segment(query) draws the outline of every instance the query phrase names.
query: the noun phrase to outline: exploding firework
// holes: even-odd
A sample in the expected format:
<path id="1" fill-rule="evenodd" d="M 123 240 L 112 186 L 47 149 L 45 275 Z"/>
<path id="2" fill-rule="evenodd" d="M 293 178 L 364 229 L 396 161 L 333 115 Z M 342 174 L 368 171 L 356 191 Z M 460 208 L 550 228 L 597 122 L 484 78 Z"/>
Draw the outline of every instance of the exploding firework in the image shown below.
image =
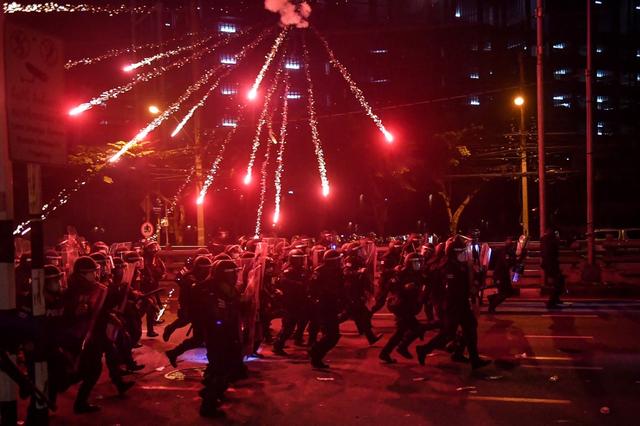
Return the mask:
<path id="1" fill-rule="evenodd" d="M 280 33 L 276 39 L 268 54 L 267 54 L 265 62 L 262 67 L 256 78 L 252 87 L 248 94 L 248 98 L 253 101 L 257 96 L 257 92 L 260 85 L 270 65 L 277 53 L 279 48 L 286 36 L 288 32 L 288 27 L 285 27 Z"/>
<path id="2" fill-rule="evenodd" d="M 167 216 L 173 213 L 182 193 L 192 180 L 195 174 L 195 166 L 192 166 L 185 180 L 178 189 L 173 197 L 172 196 L 171 202 L 167 210 Z"/>
<path id="3" fill-rule="evenodd" d="M 268 166 L 270 159 L 271 144 L 266 142 L 264 158 L 261 168 L 260 195 L 259 204 L 258 206 L 255 233 L 256 238 L 258 238 L 261 232 L 262 220 L 265 198 L 267 186 L 267 176 Z M 269 118 L 269 122 L 267 124 L 269 135 L 270 138 L 275 139 L 273 136 L 273 132 L 271 126 L 271 118 Z"/>
<path id="4" fill-rule="evenodd" d="M 312 141 L 314 145 L 314 150 L 316 155 L 321 182 L 322 192 L 323 196 L 327 197 L 330 190 L 323 150 L 317 126 L 317 118 L 315 108 L 314 93 L 309 64 L 309 53 L 305 42 L 303 38 L 303 52 L 305 77 L 307 82 L 308 105 L 309 123 L 311 131 Z"/>
<path id="5" fill-rule="evenodd" d="M 366 100 L 362 91 L 357 85 L 344 65 L 338 61 L 325 38 L 320 35 L 316 30 L 316 34 L 323 44 L 328 55 L 331 63 L 335 69 L 337 69 L 348 84 L 351 91 L 367 114 L 373 121 L 385 138 L 388 143 L 392 143 L 394 139 L 392 134 L 386 129 L 381 120 L 373 111 L 373 110 Z"/>

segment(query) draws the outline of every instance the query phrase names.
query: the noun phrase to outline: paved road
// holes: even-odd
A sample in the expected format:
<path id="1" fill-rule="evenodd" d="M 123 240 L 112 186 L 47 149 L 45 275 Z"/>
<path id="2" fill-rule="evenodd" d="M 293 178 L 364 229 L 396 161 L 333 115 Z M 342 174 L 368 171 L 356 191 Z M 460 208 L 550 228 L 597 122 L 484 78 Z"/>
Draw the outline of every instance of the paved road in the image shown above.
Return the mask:
<path id="1" fill-rule="evenodd" d="M 380 365 L 376 359 L 380 346 L 368 347 L 365 339 L 357 335 L 352 321 L 342 325 L 343 338 L 328 358 L 333 368 L 328 372 L 313 371 L 309 366 L 303 349 L 290 347 L 290 358 L 274 357 L 268 348 L 262 349 L 267 359 L 250 361 L 251 378 L 238 384 L 228 392 L 227 418 L 221 421 L 205 420 L 198 417 L 198 369 L 204 366 L 204 350 L 193 351 L 180 362 L 178 372 L 169 366 L 162 352 L 171 346 L 158 339 L 144 339 L 137 358 L 148 366 L 137 378 L 137 385 L 122 399 L 115 396 L 115 390 L 104 374 L 94 393 L 95 400 L 103 406 L 102 413 L 75 417 L 70 411 L 74 388 L 61 397 L 60 408 L 51 420 L 53 425 L 182 425 L 189 424 L 342 425 L 549 425 L 636 425 L 640 406 L 640 301 L 575 300 L 560 311 L 547 312 L 542 300 L 528 298 L 506 301 L 498 315 L 481 314 L 479 320 L 480 351 L 496 362 L 480 372 L 472 373 L 468 366 L 452 363 L 445 352 L 427 358 L 427 366 L 421 367 L 414 361 L 401 360 L 395 365 Z M 393 331 L 393 316 L 383 313 L 375 315 L 374 326 L 388 335 Z M 174 334 L 171 344 L 178 343 L 185 333 Z M 601 407 L 608 407 L 609 414 L 601 414 Z"/>

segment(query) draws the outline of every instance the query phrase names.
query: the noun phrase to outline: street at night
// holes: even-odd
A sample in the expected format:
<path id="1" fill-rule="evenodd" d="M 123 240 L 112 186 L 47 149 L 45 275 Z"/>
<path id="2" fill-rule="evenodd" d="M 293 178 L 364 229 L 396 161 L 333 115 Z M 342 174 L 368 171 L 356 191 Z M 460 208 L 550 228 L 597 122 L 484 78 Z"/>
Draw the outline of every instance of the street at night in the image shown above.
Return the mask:
<path id="1" fill-rule="evenodd" d="M 70 0 L 63 2 L 3 2 L 0 17 L 0 426 L 96 425 L 119 426 L 216 424 L 227 425 L 637 425 L 640 387 L 640 0 Z"/>
<path id="2" fill-rule="evenodd" d="M 321 372 L 309 369 L 305 348 L 291 348 L 289 357 L 274 356 L 267 346 L 263 350 L 266 359 L 249 361 L 251 377 L 229 389 L 227 416 L 219 424 L 424 425 L 494 424 L 499 425 L 631 425 L 636 423 L 636 403 L 640 395 L 640 344 L 635 337 L 640 331 L 640 299 L 612 300 L 576 299 L 560 312 L 549 312 L 544 307 L 544 300 L 530 292 L 527 296 L 504 304 L 503 313 L 480 316 L 479 337 L 481 353 L 494 360 L 494 365 L 473 373 L 468 365 L 451 362 L 447 352 L 436 352 L 423 368 L 414 360 L 402 360 L 393 365 L 382 365 L 377 358 L 381 345 L 368 346 L 366 340 L 357 334 L 352 322 L 343 323 L 340 344 L 330 355 L 331 371 Z M 148 367 L 136 377 L 136 387 L 124 398 L 117 397 L 105 374 L 95 389 L 103 409 L 100 414 L 74 419 L 74 424 L 84 425 L 147 424 L 212 424 L 197 415 L 199 375 L 193 368 L 202 368 L 205 361 L 204 349 L 198 349 L 186 354 L 178 369 L 185 375 L 177 378 L 162 352 L 172 346 L 153 339 L 143 339 L 139 357 Z M 61 399 L 59 412 L 52 417 L 52 424 L 67 425 L 72 402 L 71 393 Z M 388 312 L 375 315 L 374 328 L 388 334 L 393 331 L 393 318 Z M 178 342 L 185 333 L 175 333 L 174 337 Z"/>

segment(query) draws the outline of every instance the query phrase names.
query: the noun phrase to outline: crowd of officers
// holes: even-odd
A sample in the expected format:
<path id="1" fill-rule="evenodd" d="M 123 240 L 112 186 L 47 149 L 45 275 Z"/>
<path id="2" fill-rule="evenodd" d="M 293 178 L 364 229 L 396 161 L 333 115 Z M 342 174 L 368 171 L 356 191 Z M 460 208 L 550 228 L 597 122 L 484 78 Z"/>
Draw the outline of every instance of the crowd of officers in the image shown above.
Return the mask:
<path id="1" fill-rule="evenodd" d="M 218 416 L 226 389 L 233 382 L 247 377 L 246 356 L 262 357 L 262 348 L 269 344 L 274 355 L 286 357 L 287 340 L 292 339 L 294 345 L 307 348 L 310 365 L 317 369 L 329 368 L 324 357 L 339 343 L 341 322 L 352 320 L 371 346 L 384 336 L 375 332 L 372 325 L 373 314 L 385 307 L 395 316 L 395 331 L 384 344 L 378 355 L 382 363 L 395 363 L 394 352 L 407 360 L 415 358 L 409 348 L 417 338 L 424 342 L 415 346 L 415 357 L 422 366 L 428 354 L 437 349 L 448 349 L 453 361 L 467 363 L 475 370 L 491 362 L 479 356 L 475 302 L 481 301 L 490 254 L 474 234 L 470 239 L 458 234 L 435 246 L 417 235 L 405 241 L 392 240 L 382 259 L 378 285 L 374 287 L 375 250 L 371 241 L 362 240 L 345 244 L 338 250 L 334 244 L 314 245 L 299 240 L 256 258 L 255 239 L 245 246 L 233 245 L 214 255 L 207 249 L 201 248 L 176 275 L 179 306 L 176 319 L 164 327 L 162 338 L 167 342 L 178 328 L 189 327 L 186 339 L 165 353 L 170 363 L 176 368 L 179 357 L 189 350 L 205 346 L 208 362 L 203 380 L 201 416 Z M 64 286 L 58 257 L 50 253 L 45 270 L 45 287 L 49 376 L 48 398 L 54 405 L 56 395 L 75 383 L 80 383 L 74 406 L 76 414 L 97 411 L 99 407 L 89 402 L 89 396 L 101 373 L 104 355 L 111 380 L 119 394 L 123 394 L 134 385 L 123 377 L 145 367 L 134 360 L 134 349 L 140 346 L 145 315 L 147 338 L 159 336 L 154 329 L 167 306 L 161 303 L 159 282 L 167 273 L 156 242 L 149 242 L 139 250 L 122 250 L 111 254 L 105 243 L 95 243 L 91 255 L 78 257 Z M 494 312 L 501 302 L 512 294 L 512 283 L 523 271 L 527 240 L 509 241 L 494 254 L 491 266 L 498 292 L 489 297 L 489 311 Z M 18 309 L 29 311 L 31 304 L 31 287 L 28 282 L 29 266 L 25 260 L 16 267 Z M 271 331 L 271 321 L 281 317 L 281 328 L 277 334 Z M 424 311 L 427 321 L 417 320 Z M 427 331 L 434 331 L 430 339 L 425 338 Z"/>

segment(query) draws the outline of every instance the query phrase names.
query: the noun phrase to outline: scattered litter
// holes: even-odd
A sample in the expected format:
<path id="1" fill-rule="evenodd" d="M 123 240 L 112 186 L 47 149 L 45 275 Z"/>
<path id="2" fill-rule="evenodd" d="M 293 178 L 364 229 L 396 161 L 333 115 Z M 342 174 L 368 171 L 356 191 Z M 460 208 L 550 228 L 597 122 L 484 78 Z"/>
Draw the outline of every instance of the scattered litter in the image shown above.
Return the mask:
<path id="1" fill-rule="evenodd" d="M 604 415 L 606 415 L 610 414 L 610 408 L 606 406 L 604 406 L 600 408 L 600 413 Z"/>
<path id="2" fill-rule="evenodd" d="M 528 357 L 527 353 L 525 352 L 524 352 L 520 354 L 516 354 L 515 357 L 516 358 L 523 359 Z"/>
<path id="3" fill-rule="evenodd" d="M 415 382 L 419 382 L 424 381 L 427 379 L 424 377 L 418 377 L 411 379 Z"/>
<path id="4" fill-rule="evenodd" d="M 559 376 L 555 375 L 551 376 L 549 378 L 550 383 L 551 382 L 558 382 L 559 380 Z"/>
<path id="5" fill-rule="evenodd" d="M 160 372 L 163 371 L 166 367 L 167 366 L 162 366 L 157 368 L 154 370 Z"/>
<path id="6" fill-rule="evenodd" d="M 455 390 L 458 391 L 477 391 L 477 387 L 475 386 L 466 386 L 464 387 L 459 387 Z"/>
<path id="7" fill-rule="evenodd" d="M 317 377 L 315 378 L 319 381 L 333 381 L 336 379 L 332 377 Z"/>
<path id="8" fill-rule="evenodd" d="M 501 380 L 505 377 L 501 375 L 493 375 L 491 376 L 486 376 L 485 379 L 491 381 Z"/>

